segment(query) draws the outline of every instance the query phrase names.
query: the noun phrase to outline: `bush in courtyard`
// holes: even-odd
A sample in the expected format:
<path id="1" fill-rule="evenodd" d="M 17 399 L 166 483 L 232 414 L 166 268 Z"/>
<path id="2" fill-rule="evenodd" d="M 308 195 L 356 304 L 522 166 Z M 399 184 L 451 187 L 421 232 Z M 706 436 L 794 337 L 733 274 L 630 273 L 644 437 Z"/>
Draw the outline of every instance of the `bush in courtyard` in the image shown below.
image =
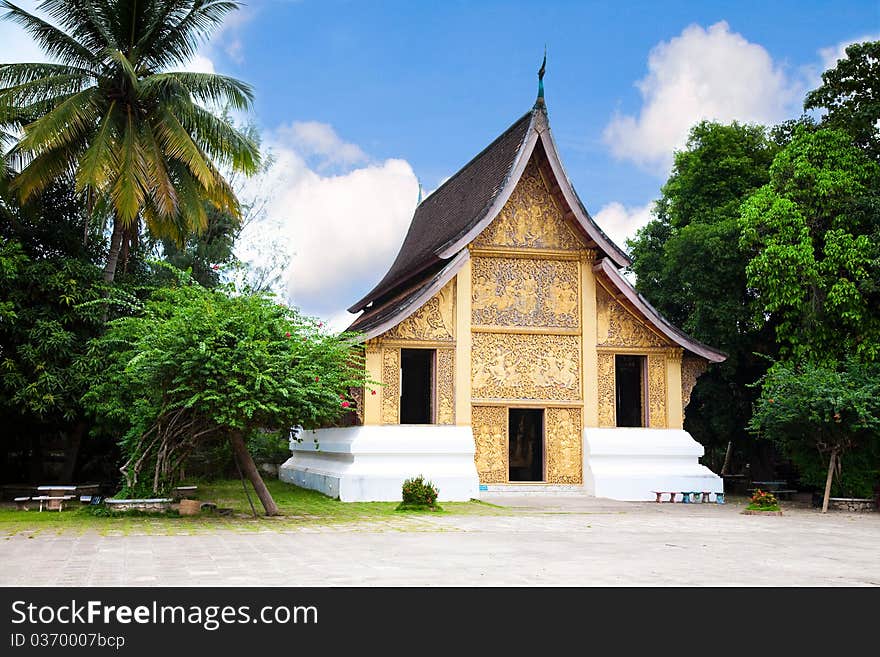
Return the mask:
<path id="1" fill-rule="evenodd" d="M 750 499 L 750 502 L 747 508 L 751 510 L 774 511 L 779 511 L 778 499 L 770 492 L 757 489 Z"/>
<path id="2" fill-rule="evenodd" d="M 398 506 L 398 510 L 413 509 L 422 509 L 426 508 L 435 509 L 441 508 L 436 503 L 438 495 L 438 489 L 429 481 L 425 481 L 421 474 L 417 477 L 405 480 L 402 487 L 402 503 Z"/>

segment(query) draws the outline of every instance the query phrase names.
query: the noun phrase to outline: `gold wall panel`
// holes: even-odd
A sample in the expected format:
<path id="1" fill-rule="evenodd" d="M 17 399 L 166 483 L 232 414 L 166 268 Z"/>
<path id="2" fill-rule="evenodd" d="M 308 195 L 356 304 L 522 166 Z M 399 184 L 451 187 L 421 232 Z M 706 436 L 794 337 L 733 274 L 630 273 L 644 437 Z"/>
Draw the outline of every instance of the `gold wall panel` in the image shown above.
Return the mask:
<path id="1" fill-rule="evenodd" d="M 562 250 L 576 250 L 582 248 L 582 242 L 576 234 L 568 225 L 560 209 L 546 186 L 533 159 L 528 164 L 510 197 L 496 218 L 472 243 L 475 247 L 497 247 L 540 248 Z"/>
<path id="2" fill-rule="evenodd" d="M 509 474 L 508 465 L 508 429 L 507 425 L 508 417 L 508 409 L 503 407 L 473 406 L 472 411 L 472 427 L 475 440 L 475 461 L 480 483 L 507 483 Z"/>
<path id="3" fill-rule="evenodd" d="M 545 422 L 546 426 L 545 433 L 547 461 L 546 472 L 546 479 L 547 483 L 566 484 L 582 484 L 582 413 L 580 409 L 566 408 L 547 408 Z"/>
<path id="4" fill-rule="evenodd" d="M 598 354 L 597 367 L 598 401 L 599 407 L 599 427 L 616 427 L 615 380 L 615 357 L 614 353 L 601 352 Z"/>
<path id="5" fill-rule="evenodd" d="M 537 335 L 482 333 L 473 333 L 472 362 L 472 396 L 476 399 L 526 399 L 581 400 L 580 381 L 580 336 L 560 335 Z"/>
<path id="6" fill-rule="evenodd" d="M 400 349 L 387 347 L 383 349 L 382 370 L 382 397 L 381 416 L 383 424 L 399 424 L 400 374 Z"/>
<path id="7" fill-rule="evenodd" d="M 454 303 L 455 295 L 455 278 L 412 315 L 381 336 L 386 339 L 445 341 L 454 341 L 455 327 Z"/>
<path id="8" fill-rule="evenodd" d="M 597 344 L 601 346 L 631 347 L 661 347 L 672 346 L 670 342 L 647 327 L 645 323 L 630 312 L 619 302 L 614 299 L 601 285 L 597 285 Z"/>
<path id="9" fill-rule="evenodd" d="M 446 425 L 455 424 L 455 409 L 454 388 L 455 374 L 454 349 L 438 349 L 436 358 L 437 388 L 436 395 L 437 403 L 436 420 L 437 424 Z"/>
<path id="10" fill-rule="evenodd" d="M 698 357 L 686 355 L 682 358 L 681 369 L 682 394 L 681 396 L 683 413 L 689 404 L 692 392 L 698 378 L 706 371 L 708 364 L 708 360 Z"/>
<path id="11" fill-rule="evenodd" d="M 648 398 L 648 427 L 653 428 L 667 428 L 666 401 L 666 354 L 648 355 L 647 360 Z"/>
<path id="12" fill-rule="evenodd" d="M 489 257 L 474 257 L 472 261 L 472 325 L 477 326 L 497 326 L 579 328 L 579 273 L 577 261 Z"/>

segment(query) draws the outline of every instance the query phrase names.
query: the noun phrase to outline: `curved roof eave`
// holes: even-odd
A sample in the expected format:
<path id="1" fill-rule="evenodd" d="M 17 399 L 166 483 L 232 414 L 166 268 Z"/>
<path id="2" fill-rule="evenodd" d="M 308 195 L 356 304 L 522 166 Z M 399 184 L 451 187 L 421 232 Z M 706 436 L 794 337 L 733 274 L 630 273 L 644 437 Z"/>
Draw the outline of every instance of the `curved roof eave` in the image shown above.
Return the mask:
<path id="1" fill-rule="evenodd" d="M 464 249 L 435 275 L 428 285 L 419 288 L 412 294 L 400 302 L 400 308 L 381 323 L 366 330 L 358 336 L 356 343 L 361 343 L 374 338 L 390 330 L 415 313 L 447 284 L 469 260 L 470 254 L 468 250 Z"/>
<path id="2" fill-rule="evenodd" d="M 594 273 L 603 275 L 617 290 L 621 292 L 632 305 L 660 332 L 675 343 L 687 350 L 714 363 L 720 363 L 727 359 L 727 354 L 702 343 L 689 336 L 675 326 L 660 314 L 623 276 L 614 265 L 609 262 L 607 258 L 603 258 L 593 266 Z"/>

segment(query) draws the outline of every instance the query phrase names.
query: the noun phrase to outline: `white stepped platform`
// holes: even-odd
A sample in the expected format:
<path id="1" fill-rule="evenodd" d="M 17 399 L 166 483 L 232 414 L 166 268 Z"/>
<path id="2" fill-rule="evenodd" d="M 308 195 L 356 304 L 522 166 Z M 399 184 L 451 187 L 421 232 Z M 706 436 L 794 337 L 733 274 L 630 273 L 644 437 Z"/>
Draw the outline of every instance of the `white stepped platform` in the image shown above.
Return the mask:
<path id="1" fill-rule="evenodd" d="M 387 425 L 334 428 L 303 432 L 301 443 L 291 443 L 293 455 L 279 468 L 279 479 L 347 501 L 401 501 L 401 486 L 405 479 L 422 475 L 438 487 L 440 501 L 466 501 L 478 496 L 478 478 L 474 461 L 475 443 L 470 426 L 411 425 Z M 318 450 L 313 440 L 318 439 Z"/>
<path id="2" fill-rule="evenodd" d="M 590 428 L 584 430 L 584 489 L 595 496 L 625 501 L 654 501 L 656 496 L 651 491 L 696 491 L 723 492 L 723 480 L 697 461 L 705 451 L 686 431 L 675 429 L 612 428 L 608 429 Z"/>

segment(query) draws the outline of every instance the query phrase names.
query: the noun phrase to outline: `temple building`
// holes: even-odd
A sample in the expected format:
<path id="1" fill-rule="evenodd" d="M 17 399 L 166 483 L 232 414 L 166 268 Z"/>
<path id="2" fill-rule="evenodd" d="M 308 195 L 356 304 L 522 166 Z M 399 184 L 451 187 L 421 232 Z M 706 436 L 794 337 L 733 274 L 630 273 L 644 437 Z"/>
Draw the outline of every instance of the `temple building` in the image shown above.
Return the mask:
<path id="1" fill-rule="evenodd" d="M 477 499 L 482 491 L 528 490 L 543 491 L 574 490 L 621 500 L 653 500 L 653 491 L 723 491 L 722 480 L 697 462 L 704 450 L 683 428 L 684 412 L 697 379 L 711 364 L 723 361 L 726 355 L 689 337 L 661 316 L 620 273 L 631 261 L 591 218 L 569 181 L 555 145 L 541 88 L 536 105 L 417 206 L 401 249 L 384 278 L 348 310 L 359 315 L 350 327 L 362 335 L 368 377 L 378 384 L 356 391 L 358 425 L 324 429 L 292 445 L 293 456 L 281 469 L 281 478 L 347 501 L 399 500 L 403 479 L 421 474 L 438 485 L 441 500 Z"/>

